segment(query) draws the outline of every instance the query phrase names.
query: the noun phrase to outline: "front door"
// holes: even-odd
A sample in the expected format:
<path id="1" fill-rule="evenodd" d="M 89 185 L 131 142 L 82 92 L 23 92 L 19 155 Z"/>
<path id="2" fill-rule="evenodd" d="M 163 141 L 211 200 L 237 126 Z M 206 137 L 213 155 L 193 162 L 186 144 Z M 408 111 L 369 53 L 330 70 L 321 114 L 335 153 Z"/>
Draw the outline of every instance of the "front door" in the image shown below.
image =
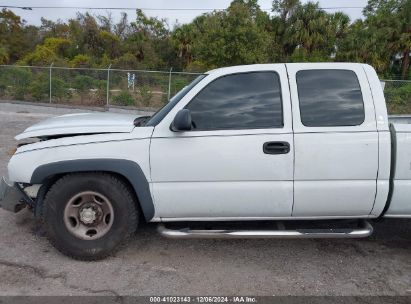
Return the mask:
<path id="1" fill-rule="evenodd" d="M 288 82 L 284 65 L 268 65 L 264 71 L 253 71 L 251 65 L 248 72 L 214 73 L 207 76 L 184 97 L 155 128 L 151 142 L 150 155 L 152 187 L 156 210 L 156 218 L 168 219 L 183 218 L 192 220 L 272 218 L 272 217 L 291 216 L 293 200 L 293 163 L 294 151 Z M 174 132 L 170 130 L 170 124 L 176 113 L 183 108 L 190 109 L 194 129 L 184 132 Z"/>

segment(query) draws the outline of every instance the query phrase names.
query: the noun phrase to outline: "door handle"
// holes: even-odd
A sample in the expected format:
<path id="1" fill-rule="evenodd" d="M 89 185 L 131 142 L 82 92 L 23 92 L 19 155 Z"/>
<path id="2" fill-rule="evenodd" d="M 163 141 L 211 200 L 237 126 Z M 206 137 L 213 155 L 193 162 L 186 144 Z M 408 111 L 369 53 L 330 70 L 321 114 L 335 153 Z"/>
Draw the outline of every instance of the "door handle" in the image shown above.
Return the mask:
<path id="1" fill-rule="evenodd" d="M 287 142 L 267 142 L 263 144 L 263 152 L 266 154 L 286 154 L 290 152 L 290 144 Z"/>

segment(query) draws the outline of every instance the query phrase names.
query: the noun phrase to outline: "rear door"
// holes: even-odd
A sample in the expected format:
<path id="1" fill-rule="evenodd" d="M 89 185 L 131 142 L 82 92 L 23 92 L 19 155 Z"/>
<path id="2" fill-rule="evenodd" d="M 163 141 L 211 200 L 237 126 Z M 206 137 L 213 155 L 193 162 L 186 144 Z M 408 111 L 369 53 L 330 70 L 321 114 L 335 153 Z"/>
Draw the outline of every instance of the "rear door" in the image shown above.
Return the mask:
<path id="1" fill-rule="evenodd" d="M 293 113 L 295 150 L 294 203 L 292 215 L 296 217 L 322 217 L 367 216 L 373 208 L 376 192 L 376 182 L 378 167 L 378 136 L 373 101 L 365 73 L 361 65 L 355 64 L 325 63 L 327 64 L 287 64 L 287 69 L 289 74 Z"/>
<path id="2" fill-rule="evenodd" d="M 274 65 L 254 66 L 225 69 L 207 76 L 183 98 L 155 128 L 152 138 L 150 155 L 152 186 L 156 209 L 156 216 L 164 220 L 177 218 L 190 220 L 270 218 L 280 216 L 291 216 L 293 197 L 293 143 L 290 96 L 285 65 Z M 177 111 L 184 108 L 190 110 L 194 129 L 184 132 L 174 132 L 170 130 L 170 125 Z"/>

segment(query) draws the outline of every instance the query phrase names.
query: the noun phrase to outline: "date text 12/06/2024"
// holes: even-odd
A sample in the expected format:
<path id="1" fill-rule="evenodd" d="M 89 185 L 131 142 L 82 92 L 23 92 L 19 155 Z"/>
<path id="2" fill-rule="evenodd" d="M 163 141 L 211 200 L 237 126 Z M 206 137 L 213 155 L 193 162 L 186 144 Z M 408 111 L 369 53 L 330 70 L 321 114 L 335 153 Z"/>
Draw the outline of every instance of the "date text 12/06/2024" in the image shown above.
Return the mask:
<path id="1" fill-rule="evenodd" d="M 198 296 L 194 297 L 186 296 L 160 296 L 156 297 L 150 297 L 149 299 L 150 303 L 257 303 L 257 299 L 255 297 L 243 296 L 233 296 L 229 297 L 225 296 Z"/>

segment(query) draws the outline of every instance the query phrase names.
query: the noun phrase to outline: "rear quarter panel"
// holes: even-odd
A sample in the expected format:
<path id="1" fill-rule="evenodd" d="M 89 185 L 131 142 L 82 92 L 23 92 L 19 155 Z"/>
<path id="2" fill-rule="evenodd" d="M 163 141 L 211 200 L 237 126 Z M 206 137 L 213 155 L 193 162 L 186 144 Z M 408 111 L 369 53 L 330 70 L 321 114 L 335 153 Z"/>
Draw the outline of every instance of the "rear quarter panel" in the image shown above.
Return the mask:
<path id="1" fill-rule="evenodd" d="M 395 171 L 393 185 L 393 193 L 389 208 L 385 214 L 386 217 L 411 217 L 411 124 L 399 124 L 395 123 L 393 124 L 395 131 L 396 142 L 395 161 Z"/>

